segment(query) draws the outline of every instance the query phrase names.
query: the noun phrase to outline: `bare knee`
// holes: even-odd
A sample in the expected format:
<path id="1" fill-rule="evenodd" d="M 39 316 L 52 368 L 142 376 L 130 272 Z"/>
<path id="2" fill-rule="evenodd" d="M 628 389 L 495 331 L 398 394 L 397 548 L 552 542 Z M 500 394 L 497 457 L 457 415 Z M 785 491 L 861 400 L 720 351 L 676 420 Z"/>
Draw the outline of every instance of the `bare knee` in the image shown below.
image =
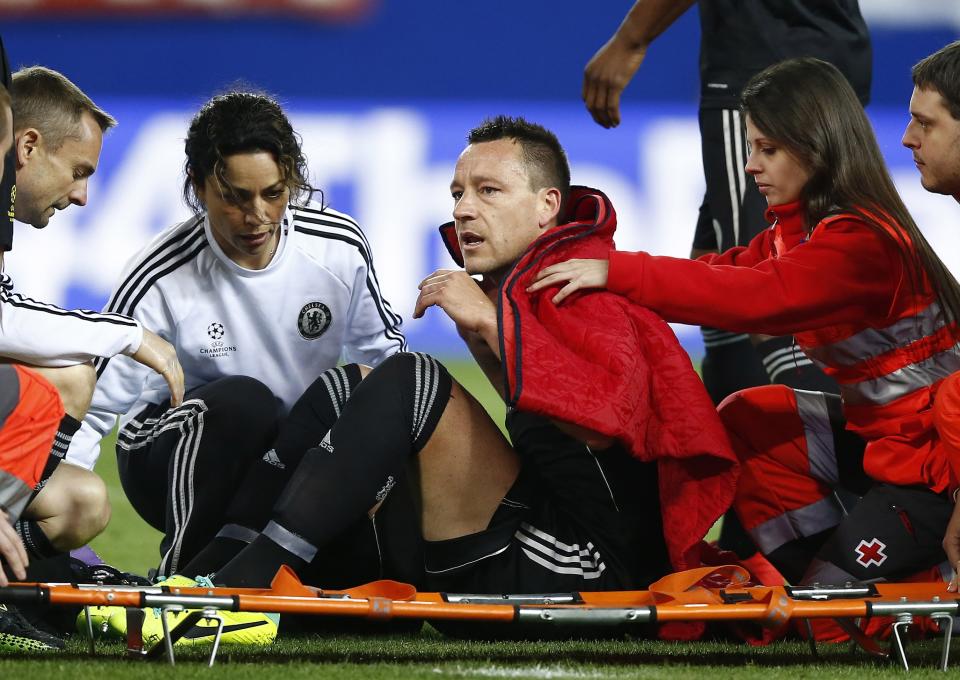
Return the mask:
<path id="1" fill-rule="evenodd" d="M 65 551 L 82 546 L 101 533 L 108 524 L 112 514 L 106 485 L 100 477 L 91 471 L 65 463 L 61 463 L 40 492 L 24 513 L 25 517 L 37 520 L 51 544 L 59 550 Z"/>
<path id="2" fill-rule="evenodd" d="M 57 368 L 41 367 L 31 367 L 31 369 L 42 375 L 57 389 L 61 397 L 66 413 L 76 419 L 81 420 L 89 409 L 96 384 L 97 376 L 92 364 L 86 363 L 73 366 Z"/>
<path id="3" fill-rule="evenodd" d="M 467 391 L 454 382 L 449 402 L 430 440 L 416 458 L 422 508 L 422 531 L 426 540 L 444 540 L 477 532 L 486 528 L 497 507 L 519 474 L 519 457 L 483 408 Z"/>

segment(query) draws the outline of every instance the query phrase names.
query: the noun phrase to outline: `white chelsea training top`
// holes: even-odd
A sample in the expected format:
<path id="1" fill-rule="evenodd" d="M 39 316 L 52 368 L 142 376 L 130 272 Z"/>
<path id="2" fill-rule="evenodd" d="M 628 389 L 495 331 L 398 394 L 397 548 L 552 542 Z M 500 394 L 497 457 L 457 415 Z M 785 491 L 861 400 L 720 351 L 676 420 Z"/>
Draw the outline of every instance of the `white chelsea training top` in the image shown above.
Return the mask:
<path id="1" fill-rule="evenodd" d="M 276 254 L 264 270 L 246 270 L 227 257 L 214 239 L 204 214 L 161 232 L 128 266 L 105 311 L 132 316 L 175 346 L 188 390 L 226 376 L 247 375 L 260 380 L 276 394 L 278 414 L 286 414 L 298 398 L 318 376 L 341 360 L 375 365 L 406 346 L 399 317 L 380 293 L 368 242 L 358 224 L 349 216 L 311 202 L 306 206 L 289 206 L 284 216 Z M 111 431 L 119 414 L 121 427 L 147 405 L 169 399 L 169 391 L 163 377 L 123 355 L 97 361 L 98 381 L 90 410 L 68 451 L 66 461 L 92 469 L 99 453 L 99 440 Z"/>

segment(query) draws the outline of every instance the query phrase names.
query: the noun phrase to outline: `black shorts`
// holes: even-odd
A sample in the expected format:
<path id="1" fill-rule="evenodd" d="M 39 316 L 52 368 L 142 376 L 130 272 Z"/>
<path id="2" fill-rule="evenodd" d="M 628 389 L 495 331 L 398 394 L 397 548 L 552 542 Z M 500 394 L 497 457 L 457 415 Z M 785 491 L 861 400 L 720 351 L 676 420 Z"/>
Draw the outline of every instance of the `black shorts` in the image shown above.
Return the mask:
<path id="1" fill-rule="evenodd" d="M 663 537 L 655 463 L 641 463 L 620 446 L 594 453 L 586 445 L 562 433 L 546 418 L 514 411 L 507 416 L 507 428 L 521 461 L 521 472 L 484 531 L 450 540 L 424 543 L 424 560 L 427 586 L 433 591 L 478 593 L 563 592 L 582 590 L 613 590 L 642 588 L 671 570 Z"/>
<path id="2" fill-rule="evenodd" d="M 741 111 L 732 109 L 701 109 L 699 113 L 702 156 L 706 189 L 695 232 L 693 244 L 694 249 L 723 251 L 738 245 L 744 245 L 769 226 L 764 216 L 767 206 L 754 181 L 744 170 L 748 154 L 742 120 Z"/>

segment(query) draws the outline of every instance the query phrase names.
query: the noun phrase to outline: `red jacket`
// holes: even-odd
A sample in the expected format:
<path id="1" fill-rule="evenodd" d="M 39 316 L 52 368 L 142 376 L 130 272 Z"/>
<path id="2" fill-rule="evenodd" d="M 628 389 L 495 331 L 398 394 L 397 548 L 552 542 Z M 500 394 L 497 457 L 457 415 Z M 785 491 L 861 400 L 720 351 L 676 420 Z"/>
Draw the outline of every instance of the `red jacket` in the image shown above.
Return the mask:
<path id="1" fill-rule="evenodd" d="M 738 472 L 738 463 L 714 408 L 688 357 L 668 325 L 657 315 L 605 290 L 574 294 L 557 307 L 551 301 L 557 287 L 530 294 L 524 290 L 543 267 L 572 258 L 604 258 L 612 247 L 617 216 L 606 196 L 595 190 L 574 186 L 569 203 L 570 222 L 547 231 L 527 249 L 500 285 L 498 315 L 508 405 L 618 438 L 638 459 L 657 462 L 665 539 L 676 570 L 699 566 L 698 542 L 731 504 Z M 463 266 L 452 222 L 440 228 L 452 257 Z"/>
<path id="2" fill-rule="evenodd" d="M 908 273 L 900 247 L 854 214 L 840 214 L 821 221 L 807 238 L 802 222 L 799 202 L 769 209 L 768 218 L 777 220 L 776 225 L 754 238 L 749 245 L 694 261 L 635 253 L 611 253 L 607 288 L 661 313 L 668 320 L 764 334 L 794 334 L 799 345 L 812 360 L 840 384 L 847 427 L 867 440 L 863 467 L 873 479 L 894 484 L 923 485 L 939 493 L 951 486 L 950 462 L 933 427 L 931 404 L 942 379 L 960 369 L 960 346 L 956 342 L 956 326 L 944 324 L 928 279 Z"/>

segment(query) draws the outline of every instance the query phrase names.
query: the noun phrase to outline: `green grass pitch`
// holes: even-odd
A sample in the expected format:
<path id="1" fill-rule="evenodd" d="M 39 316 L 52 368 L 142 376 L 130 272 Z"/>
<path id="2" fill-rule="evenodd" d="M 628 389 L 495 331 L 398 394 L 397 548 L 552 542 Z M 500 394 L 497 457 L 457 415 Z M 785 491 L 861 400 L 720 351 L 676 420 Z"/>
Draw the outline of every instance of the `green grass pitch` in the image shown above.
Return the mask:
<path id="1" fill-rule="evenodd" d="M 782 642 L 761 649 L 735 642 L 670 643 L 636 639 L 499 642 L 467 641 L 445 638 L 427 626 L 418 634 L 385 635 L 373 630 L 366 635 L 328 633 L 282 638 L 266 649 L 222 648 L 214 669 L 205 668 L 205 652 L 197 648 L 178 652 L 178 665 L 173 669 L 165 663 L 125 659 L 122 644 L 98 643 L 96 656 L 90 658 L 82 639 L 69 639 L 67 654 L 39 657 L 0 657 L 1 677 L 36 679 L 102 680 L 115 677 L 131 678 L 220 677 L 236 680 L 294 679 L 323 677 L 332 680 L 378 680 L 382 678 L 677 678 L 711 678 L 783 680 L 878 677 L 903 677 L 903 671 L 892 664 L 867 658 L 863 653 L 852 652 L 847 645 L 820 646 L 821 658 L 814 658 L 804 642 Z M 106 443 L 97 468 L 108 484 L 114 513 L 108 529 L 92 545 L 108 563 L 141 574 L 158 562 L 160 533 L 146 525 L 127 503 L 117 476 L 112 440 Z M 482 401 L 498 422 L 502 422 L 504 407 L 472 361 L 445 361 L 455 377 Z M 943 677 L 935 668 L 938 654 L 937 640 L 911 647 L 912 678 Z"/>

